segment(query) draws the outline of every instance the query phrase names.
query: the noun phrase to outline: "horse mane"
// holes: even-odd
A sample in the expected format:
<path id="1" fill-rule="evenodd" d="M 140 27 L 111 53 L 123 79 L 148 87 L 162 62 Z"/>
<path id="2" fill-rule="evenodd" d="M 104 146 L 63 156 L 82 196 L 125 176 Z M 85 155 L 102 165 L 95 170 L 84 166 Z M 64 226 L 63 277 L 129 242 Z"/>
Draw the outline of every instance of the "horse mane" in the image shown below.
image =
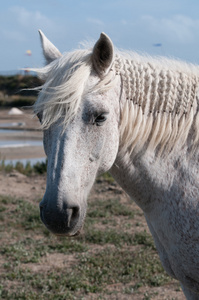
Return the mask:
<path id="1" fill-rule="evenodd" d="M 121 146 L 124 150 L 128 149 L 130 153 L 137 153 L 144 148 L 153 151 L 157 150 L 160 155 L 164 152 L 168 153 L 178 145 L 183 146 L 186 142 L 191 128 L 193 128 L 192 146 L 196 145 L 199 139 L 198 91 L 199 85 L 199 67 L 175 60 L 163 58 L 153 58 L 132 53 L 131 55 L 118 55 L 115 60 L 115 67 L 117 74 L 120 74 L 124 92 L 125 92 L 126 100 L 122 109 L 120 130 Z"/>
<path id="2" fill-rule="evenodd" d="M 61 57 L 43 68 L 36 70 L 40 78 L 44 79 L 45 82 L 41 89 L 38 99 L 34 106 L 35 115 L 42 112 L 42 128 L 47 129 L 60 118 L 63 118 L 63 123 L 66 127 L 76 114 L 80 104 L 83 94 L 94 92 L 104 92 L 114 86 L 116 76 L 121 75 L 122 87 L 126 97 L 125 104 L 121 106 L 120 141 L 121 148 L 126 149 L 132 153 L 138 153 L 144 146 L 153 151 L 158 150 L 160 153 L 174 149 L 177 144 L 184 145 L 192 127 L 194 130 L 193 145 L 196 145 L 199 139 L 198 89 L 199 85 L 199 67 L 175 60 L 163 58 L 153 58 L 146 56 L 142 56 L 135 53 L 124 53 L 118 52 L 115 57 L 112 67 L 108 74 L 103 79 L 99 79 L 98 84 L 91 90 L 85 86 L 93 69 L 91 55 L 92 57 L 92 49 L 84 49 L 65 54 Z"/>
<path id="3" fill-rule="evenodd" d="M 42 111 L 42 123 L 41 125 L 42 129 L 46 129 L 61 118 L 66 126 L 73 118 L 76 115 L 85 86 L 86 83 L 90 75 L 92 69 L 91 58 L 91 51 L 87 50 L 79 50 L 65 54 L 48 65 L 40 69 L 35 70 L 40 78 L 46 81 L 40 89 L 39 97 L 33 107 L 35 114 L 40 114 Z"/>
<path id="4" fill-rule="evenodd" d="M 83 95 L 85 94 L 99 91 L 102 92 L 110 88 L 114 83 L 111 79 L 113 75 L 109 73 L 105 78 L 101 80 L 92 88 L 86 86 L 89 77 L 93 71 L 92 67 L 91 50 L 80 49 L 69 53 L 65 53 L 65 54 L 48 65 L 40 69 L 34 69 L 40 78 L 46 82 L 37 90 L 40 90 L 39 96 L 33 107 L 35 115 L 42 113 L 42 121 L 41 128 L 46 129 L 61 118 L 63 119 L 64 129 L 68 125 L 75 116 L 79 107 Z"/>

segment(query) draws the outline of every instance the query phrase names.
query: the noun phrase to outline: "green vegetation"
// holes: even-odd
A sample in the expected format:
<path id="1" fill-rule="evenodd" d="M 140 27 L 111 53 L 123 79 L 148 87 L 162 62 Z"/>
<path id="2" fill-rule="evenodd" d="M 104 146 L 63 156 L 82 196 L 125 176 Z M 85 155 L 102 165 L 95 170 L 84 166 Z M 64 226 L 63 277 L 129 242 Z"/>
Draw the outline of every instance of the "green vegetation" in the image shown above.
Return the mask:
<path id="1" fill-rule="evenodd" d="M 139 232 L 134 232 L 134 228 L 130 231 L 125 229 L 127 224 L 133 225 L 135 221 L 136 211 L 132 211 L 130 204 L 123 204 L 119 196 L 115 200 L 111 198 L 98 201 L 90 201 L 84 231 L 80 236 L 72 238 L 58 238 L 49 233 L 41 223 L 39 216 L 38 199 L 34 202 L 10 197 L 0 196 L 0 239 L 1 243 L 0 256 L 1 265 L 0 270 L 0 297 L 7 300 L 22 299 L 42 299 L 86 299 L 92 293 L 98 295 L 96 299 L 109 299 L 109 295 L 117 293 L 111 288 L 115 283 L 122 286 L 122 293 L 135 298 L 141 287 L 151 288 L 167 284 L 171 279 L 166 275 L 161 266 L 151 237 L 141 226 Z M 144 299 L 151 299 L 148 293 Z"/>
<path id="2" fill-rule="evenodd" d="M 33 90 L 29 90 L 32 88 L 38 87 L 42 85 L 42 81 L 38 78 L 35 76 L 28 75 L 24 76 L 20 75 L 17 75 L 13 76 L 0 76 L 0 107 L 10 107 L 14 106 L 16 107 L 29 106 L 33 104 L 34 103 L 37 96 L 38 92 Z"/>
<path id="3" fill-rule="evenodd" d="M 45 162 L 38 162 L 34 165 L 32 166 L 30 162 L 28 162 L 24 165 L 23 163 L 19 162 L 17 162 L 15 166 L 12 162 L 6 165 L 4 160 L 0 160 L 0 171 L 3 171 L 8 173 L 14 170 L 16 170 L 21 173 L 28 176 L 35 174 L 42 174 L 46 173 L 47 167 L 47 161 Z"/>

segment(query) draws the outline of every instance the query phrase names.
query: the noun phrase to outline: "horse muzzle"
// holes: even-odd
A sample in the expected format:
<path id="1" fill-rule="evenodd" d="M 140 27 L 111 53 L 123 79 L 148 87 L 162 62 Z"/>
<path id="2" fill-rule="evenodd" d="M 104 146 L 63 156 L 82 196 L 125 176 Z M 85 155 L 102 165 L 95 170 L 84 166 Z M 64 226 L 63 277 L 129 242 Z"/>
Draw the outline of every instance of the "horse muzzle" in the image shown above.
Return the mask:
<path id="1" fill-rule="evenodd" d="M 63 209 L 55 208 L 54 209 L 50 208 L 46 205 L 43 205 L 41 202 L 40 207 L 40 216 L 42 221 L 49 231 L 50 231 L 56 235 L 67 236 L 72 236 L 77 235 L 79 234 L 83 224 L 84 218 L 85 217 L 81 215 L 80 211 L 80 207 L 78 206 L 67 207 Z"/>

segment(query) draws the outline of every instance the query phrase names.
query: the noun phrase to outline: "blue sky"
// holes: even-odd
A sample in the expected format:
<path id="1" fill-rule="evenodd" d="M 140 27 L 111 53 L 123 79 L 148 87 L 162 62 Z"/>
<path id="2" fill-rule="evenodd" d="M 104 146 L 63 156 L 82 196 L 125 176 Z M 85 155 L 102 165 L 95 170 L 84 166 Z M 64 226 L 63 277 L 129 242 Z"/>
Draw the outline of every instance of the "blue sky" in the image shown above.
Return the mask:
<path id="1" fill-rule="evenodd" d="M 70 51 L 78 47 L 80 42 L 85 41 L 96 41 L 102 31 L 108 34 L 115 45 L 119 48 L 147 53 L 154 55 L 164 55 L 178 58 L 195 63 L 199 64 L 199 1 L 195 0 L 168 0 L 166 1 L 154 0 L 66 0 L 11 0 L 7 1 L 1 1 L 0 16 L 0 72 L 14 70 L 26 67 L 38 67 L 43 65 L 43 60 L 38 31 L 40 28 L 46 35 L 58 48 L 61 52 Z M 32 56 L 26 56 L 25 52 L 30 49 L 32 52 Z M 161 43 L 162 47 L 154 47 L 155 43 Z"/>

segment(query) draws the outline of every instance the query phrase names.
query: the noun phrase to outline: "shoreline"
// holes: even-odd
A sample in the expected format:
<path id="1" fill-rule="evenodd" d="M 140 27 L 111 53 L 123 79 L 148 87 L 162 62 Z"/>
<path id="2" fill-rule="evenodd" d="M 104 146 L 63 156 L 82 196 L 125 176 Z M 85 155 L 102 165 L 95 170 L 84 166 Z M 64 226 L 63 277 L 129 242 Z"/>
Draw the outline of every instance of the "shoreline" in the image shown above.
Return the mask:
<path id="1" fill-rule="evenodd" d="M 23 114 L 19 115 L 9 115 L 9 109 L 0 109 L 0 130 L 2 131 L 0 134 L 0 142 L 5 142 L 5 146 L 0 148 L 0 160 L 32 159 L 41 158 L 45 158 L 46 156 L 44 152 L 42 142 L 43 138 L 43 134 L 41 130 L 39 130 L 40 124 L 37 119 L 32 117 L 32 112 L 27 110 L 23 110 Z M 31 145 L 15 147 L 11 145 L 6 146 L 6 141 L 13 141 L 13 143 L 19 141 L 24 141 L 24 145 L 28 141 L 41 141 L 41 146 L 33 146 Z M 3 126 L 1 127 L 4 123 L 11 124 L 11 123 L 22 124 L 22 125 L 8 127 Z"/>

